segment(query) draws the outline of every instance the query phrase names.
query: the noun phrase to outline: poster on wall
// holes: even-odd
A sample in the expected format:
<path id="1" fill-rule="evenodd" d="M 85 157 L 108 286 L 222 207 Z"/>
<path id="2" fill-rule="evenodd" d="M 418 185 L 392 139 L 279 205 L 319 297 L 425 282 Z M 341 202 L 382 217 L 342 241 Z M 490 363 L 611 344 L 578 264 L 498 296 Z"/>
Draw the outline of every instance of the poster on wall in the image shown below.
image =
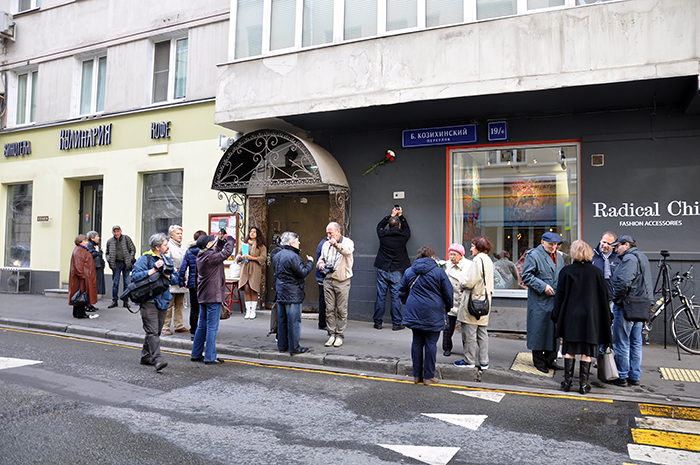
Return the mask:
<path id="1" fill-rule="evenodd" d="M 223 228 L 231 228 L 234 232 L 234 237 L 236 237 L 236 246 L 234 256 L 239 249 L 237 234 L 238 228 L 238 218 L 237 214 L 225 213 L 227 214 L 209 214 L 209 229 L 208 234 L 216 234 Z"/>
<path id="2" fill-rule="evenodd" d="M 551 225 L 556 224 L 556 177 L 542 176 L 537 177 L 529 177 L 504 179 L 504 225 L 509 226 L 516 226 Z"/>

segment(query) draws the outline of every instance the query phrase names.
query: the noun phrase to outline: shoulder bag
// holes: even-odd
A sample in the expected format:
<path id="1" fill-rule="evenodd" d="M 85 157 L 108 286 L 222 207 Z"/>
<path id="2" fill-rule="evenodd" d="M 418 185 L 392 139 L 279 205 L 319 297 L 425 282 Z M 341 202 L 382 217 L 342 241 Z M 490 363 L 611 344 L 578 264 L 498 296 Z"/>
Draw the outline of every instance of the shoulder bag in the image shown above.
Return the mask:
<path id="1" fill-rule="evenodd" d="M 634 322 L 643 322 L 648 320 L 650 315 L 651 303 L 649 299 L 645 296 L 631 296 L 629 295 L 624 298 L 622 303 L 624 320 Z M 641 282 L 642 286 L 645 286 L 644 276 L 638 256 L 634 255 L 638 262 L 638 266 L 640 270 L 640 274 L 642 278 Z"/>
<path id="2" fill-rule="evenodd" d="M 118 297 L 123 300 L 128 298 L 134 302 L 140 304 L 149 301 L 168 290 L 170 286 L 170 281 L 173 270 L 173 265 L 164 260 L 164 264 L 157 272 L 137 282 L 131 282 L 123 293 Z M 152 258 L 149 254 L 148 259 L 148 268 L 151 269 Z"/>
<path id="3" fill-rule="evenodd" d="M 483 316 L 488 315 L 490 309 L 489 306 L 488 293 L 486 290 L 486 285 L 484 265 L 482 260 L 482 277 L 484 285 L 485 295 L 485 300 L 473 300 L 471 290 L 470 292 L 467 306 L 468 312 L 478 320 Z"/>
<path id="4" fill-rule="evenodd" d="M 87 290 L 87 285 L 84 286 L 86 287 L 85 291 L 81 291 L 82 284 L 86 281 L 82 280 L 77 291 L 73 295 L 70 300 L 70 304 L 74 306 L 90 306 L 89 296 Z"/>

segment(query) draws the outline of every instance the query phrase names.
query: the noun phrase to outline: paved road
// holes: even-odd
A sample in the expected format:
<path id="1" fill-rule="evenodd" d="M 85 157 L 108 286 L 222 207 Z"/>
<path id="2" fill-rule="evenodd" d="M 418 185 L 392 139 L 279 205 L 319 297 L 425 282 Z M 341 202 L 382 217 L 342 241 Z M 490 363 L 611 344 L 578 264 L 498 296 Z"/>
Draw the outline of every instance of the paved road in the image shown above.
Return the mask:
<path id="1" fill-rule="evenodd" d="M 112 464 L 155 463 L 234 463 L 373 464 L 377 463 L 488 464 L 700 463 L 699 452 L 692 452 L 694 436 L 686 430 L 699 424 L 700 417 L 681 423 L 685 436 L 667 437 L 673 462 L 643 461 L 638 458 L 650 450 L 637 440 L 651 441 L 649 431 L 674 427 L 653 422 L 664 406 L 655 406 L 649 417 L 642 414 L 638 403 L 568 396 L 468 388 L 457 384 L 450 386 L 417 386 L 400 377 L 342 375 L 320 371 L 318 367 L 266 365 L 232 360 L 219 367 L 190 362 L 186 355 L 169 354 L 169 365 L 162 374 L 138 363 L 138 349 L 123 344 L 0 329 L 0 448 L 0 464 L 38 463 Z M 697 415 L 696 409 L 675 410 L 674 414 Z M 679 443 L 692 451 L 678 450 Z"/>

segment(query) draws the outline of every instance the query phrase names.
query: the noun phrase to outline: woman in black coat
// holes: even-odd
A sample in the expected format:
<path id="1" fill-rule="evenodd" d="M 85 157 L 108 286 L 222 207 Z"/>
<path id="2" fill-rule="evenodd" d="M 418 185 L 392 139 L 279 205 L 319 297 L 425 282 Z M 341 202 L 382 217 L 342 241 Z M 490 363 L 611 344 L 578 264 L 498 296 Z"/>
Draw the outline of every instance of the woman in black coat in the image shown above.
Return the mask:
<path id="1" fill-rule="evenodd" d="M 563 347 L 565 358 L 564 380 L 561 384 L 562 390 L 568 392 L 572 383 L 576 353 L 581 355 L 579 371 L 580 393 L 584 394 L 592 390 L 588 381 L 591 358 L 597 356 L 599 344 L 611 344 L 611 321 L 607 285 L 602 271 L 592 264 L 593 251 L 583 240 L 575 240 L 571 246 L 570 253 L 573 263 L 563 268 L 559 275 L 552 320 L 556 323 L 556 337 L 560 337 L 564 340 Z"/>

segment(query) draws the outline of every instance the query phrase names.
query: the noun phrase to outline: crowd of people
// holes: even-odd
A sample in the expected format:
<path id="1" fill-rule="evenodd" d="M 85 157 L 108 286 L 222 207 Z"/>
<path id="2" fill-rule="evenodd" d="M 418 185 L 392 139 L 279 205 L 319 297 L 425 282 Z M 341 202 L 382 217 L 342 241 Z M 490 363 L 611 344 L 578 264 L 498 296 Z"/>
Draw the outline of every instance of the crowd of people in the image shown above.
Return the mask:
<path id="1" fill-rule="evenodd" d="M 412 234 L 401 207 L 397 205 L 376 226 L 379 248 L 375 261 L 377 294 L 374 309 L 374 328 L 381 331 L 388 303 L 393 331 L 411 329 L 414 383 L 433 384 L 438 381 L 435 375 L 437 344 L 441 332 L 443 355 L 452 356 L 454 332 L 459 324 L 462 343 L 462 358 L 454 363 L 455 367 L 489 370 L 488 327 L 492 297 L 496 288 L 527 288 L 527 344 L 535 368 L 545 374 L 552 370 L 564 370 L 561 390 L 571 390 L 577 355 L 579 359 L 579 393 L 590 392 L 589 376 L 592 360 L 612 346 L 620 378 L 610 382 L 621 387 L 640 384 L 642 347 L 642 323 L 625 320 L 623 301 L 629 296 L 651 298 L 653 294 L 648 258 L 637 250 L 633 237 L 606 231 L 594 250 L 582 240 L 573 241 L 568 254 L 559 250 L 562 240 L 557 233 L 545 231 L 538 246 L 527 251 L 516 266 L 506 250 L 490 256 L 493 245 L 487 236 L 472 237 L 468 257 L 463 245 L 455 242 L 448 247 L 448 261 L 437 260 L 434 248 L 423 246 L 412 264 L 406 246 Z M 224 262 L 233 255 L 236 241 L 224 228 L 215 236 L 197 230 L 190 244 L 183 244 L 183 227 L 171 224 L 167 235 L 158 232 L 149 238 L 150 249 L 136 260 L 134 242 L 115 224 L 103 259 L 96 230 L 76 237 L 70 266 L 69 295 L 82 291 L 87 293 L 88 299 L 72 305 L 74 318 L 96 318 L 97 294 L 105 294 L 104 269 L 108 264 L 113 272 L 111 309 L 117 306 L 119 297 L 129 309 L 128 292 L 118 293 L 120 277 L 124 288 L 172 267 L 165 290 L 139 305 L 145 336 L 140 363 L 162 370 L 167 365 L 160 353 L 160 336 L 189 331 L 193 342 L 191 361 L 209 364 L 224 363 L 216 356 L 216 340 L 225 292 Z M 328 332 L 326 347 L 340 347 L 344 344 L 353 264 L 354 244 L 338 223 L 330 222 L 314 256 L 302 260 L 299 235 L 289 230 L 283 233 L 270 256 L 275 278 L 277 350 L 295 355 L 310 350 L 300 345 L 302 304 L 305 299 L 305 279 L 314 269 L 319 287 L 319 328 Z M 263 232 L 257 227 L 251 227 L 235 260 L 242 267 L 238 285 L 245 295 L 245 319 L 255 319 L 267 255 Z M 182 316 L 187 294 L 189 298 L 189 329 Z M 564 354 L 564 366 L 556 364 L 559 351 Z"/>

